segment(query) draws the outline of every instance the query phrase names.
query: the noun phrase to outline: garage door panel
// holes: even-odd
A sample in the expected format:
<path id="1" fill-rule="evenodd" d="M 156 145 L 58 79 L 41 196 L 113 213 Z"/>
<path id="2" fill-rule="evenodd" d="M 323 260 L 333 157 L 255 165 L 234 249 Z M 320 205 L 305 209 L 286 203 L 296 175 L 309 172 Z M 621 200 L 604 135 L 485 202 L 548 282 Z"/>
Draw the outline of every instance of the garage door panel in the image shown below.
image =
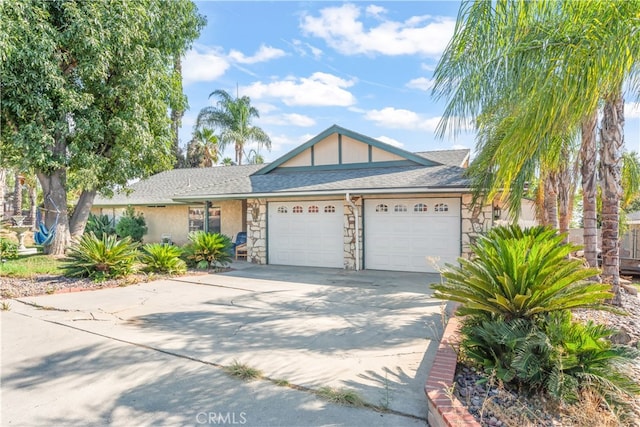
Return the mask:
<path id="1" fill-rule="evenodd" d="M 365 200 L 365 267 L 370 269 L 435 272 L 434 260 L 440 267 L 447 263 L 455 263 L 460 254 L 460 199 L 452 198 L 433 198 L 431 199 L 379 199 Z M 406 212 L 401 211 L 396 211 L 395 206 L 406 206 Z M 387 211 L 383 212 L 386 205 Z"/>
<path id="2" fill-rule="evenodd" d="M 310 202 L 268 202 L 268 251 L 270 264 L 329 267 L 343 268 L 343 206 L 341 201 L 314 201 Z"/>

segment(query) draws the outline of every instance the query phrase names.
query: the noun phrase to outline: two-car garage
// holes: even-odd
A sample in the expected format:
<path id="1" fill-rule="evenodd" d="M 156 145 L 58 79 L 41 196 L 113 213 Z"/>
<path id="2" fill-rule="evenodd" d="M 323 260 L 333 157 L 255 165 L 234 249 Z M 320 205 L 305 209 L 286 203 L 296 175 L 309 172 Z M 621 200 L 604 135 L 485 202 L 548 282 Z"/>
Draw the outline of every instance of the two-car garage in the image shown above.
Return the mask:
<path id="1" fill-rule="evenodd" d="M 364 200 L 364 218 L 360 225 L 364 233 L 364 268 L 369 269 L 402 271 L 433 272 L 446 263 L 454 263 L 460 254 L 460 198 L 419 198 L 391 199 L 377 198 Z M 317 201 L 268 202 L 268 263 L 273 264 L 344 268 L 344 239 L 345 233 L 344 200 Z"/>

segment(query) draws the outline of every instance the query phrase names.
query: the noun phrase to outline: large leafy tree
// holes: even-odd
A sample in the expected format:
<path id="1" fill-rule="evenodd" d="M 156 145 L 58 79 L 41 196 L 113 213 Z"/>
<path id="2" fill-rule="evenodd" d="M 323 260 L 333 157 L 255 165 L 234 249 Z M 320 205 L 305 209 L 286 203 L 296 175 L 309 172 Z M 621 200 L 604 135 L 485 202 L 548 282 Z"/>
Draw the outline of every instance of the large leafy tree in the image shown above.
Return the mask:
<path id="1" fill-rule="evenodd" d="M 251 99 L 247 96 L 233 98 L 227 91 L 217 89 L 208 96 L 219 98 L 216 105 L 203 108 L 198 115 L 196 126 L 198 128 L 205 126 L 210 128 L 219 129 L 221 146 L 233 144 L 235 148 L 236 165 L 241 165 L 244 151 L 244 147 L 247 142 L 255 142 L 260 146 L 265 146 L 267 150 L 271 148 L 271 141 L 268 135 L 259 127 L 252 125 L 252 119 L 260 117 L 257 109 L 251 105 Z"/>
<path id="2" fill-rule="evenodd" d="M 109 0 L 53 0 L 47 1 L 29 0 L 19 2 L 1 2 L 3 26 L 0 37 L 2 109 L 1 126 L 2 155 L 19 153 L 20 161 L 35 170 L 43 190 L 47 225 L 56 224 L 56 237 L 49 248 L 49 253 L 60 254 L 67 248 L 71 235 L 82 235 L 96 191 L 108 192 L 116 186 L 125 186 L 128 180 L 169 168 L 173 162 L 171 122 L 168 113 L 170 108 L 180 109 L 184 104 L 184 96 L 175 81 L 177 71 L 174 66 L 177 56 L 182 55 L 205 23 L 190 0 Z M 67 216 L 67 191 L 70 186 L 82 189 L 72 217 Z"/>
<path id="3" fill-rule="evenodd" d="M 500 188 L 510 195 L 513 204 L 517 205 L 524 187 L 550 154 L 561 153 L 566 136 L 583 128 L 583 144 L 592 137 L 591 121 L 600 104 L 604 104 L 600 151 L 603 195 L 603 274 L 611 283 L 617 299 L 619 295 L 618 250 L 618 212 L 620 196 L 620 170 L 623 135 L 622 88 L 625 81 L 638 74 L 640 55 L 639 18 L 640 2 L 636 0 L 626 2 L 600 1 L 581 2 L 504 0 L 496 2 L 476 0 L 463 3 L 454 37 L 436 70 L 435 93 L 447 99 L 448 103 L 441 128 L 442 132 L 459 126 L 461 120 L 475 120 L 479 125 L 481 139 L 485 128 L 499 130 L 487 133 L 490 137 L 480 141 L 480 146 L 490 144 L 492 149 L 484 159 L 485 169 L 477 169 L 476 182 L 484 184 L 490 196 Z M 588 143 L 582 158 L 593 156 L 594 145 Z M 595 173 L 595 169 L 589 164 L 586 171 Z M 582 182 L 589 184 L 589 177 Z"/>

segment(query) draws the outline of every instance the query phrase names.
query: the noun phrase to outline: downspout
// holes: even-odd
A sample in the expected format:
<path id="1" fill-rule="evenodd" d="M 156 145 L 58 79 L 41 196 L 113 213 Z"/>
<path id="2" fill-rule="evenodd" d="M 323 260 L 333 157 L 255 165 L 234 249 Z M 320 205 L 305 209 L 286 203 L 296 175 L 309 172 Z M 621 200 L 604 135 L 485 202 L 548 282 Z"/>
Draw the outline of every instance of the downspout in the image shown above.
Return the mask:
<path id="1" fill-rule="evenodd" d="M 360 245 L 359 240 L 360 242 L 359 235 L 359 212 L 356 204 L 352 201 L 349 192 L 345 196 L 347 201 L 351 207 L 355 217 L 355 248 L 356 252 L 355 257 L 356 263 L 355 268 L 356 272 L 360 270 Z"/>

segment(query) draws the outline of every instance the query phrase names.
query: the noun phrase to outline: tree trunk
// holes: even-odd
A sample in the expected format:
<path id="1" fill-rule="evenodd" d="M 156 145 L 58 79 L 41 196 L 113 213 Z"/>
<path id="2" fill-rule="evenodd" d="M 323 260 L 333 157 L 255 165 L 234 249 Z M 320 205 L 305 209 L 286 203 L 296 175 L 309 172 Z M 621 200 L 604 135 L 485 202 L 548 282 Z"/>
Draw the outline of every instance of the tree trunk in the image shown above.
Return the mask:
<path id="1" fill-rule="evenodd" d="M 236 142 L 235 146 L 236 162 L 237 165 L 241 165 L 242 163 L 243 145 L 240 143 Z"/>
<path id="2" fill-rule="evenodd" d="M 571 195 L 573 188 L 574 190 L 570 169 L 570 165 L 567 163 L 563 163 L 560 170 L 557 173 L 558 207 L 558 224 L 560 233 L 566 233 L 565 242 L 568 242 L 568 237 L 569 225 L 571 218 Z M 566 156 L 565 158 L 568 159 L 568 153 L 565 152 Z"/>
<path id="3" fill-rule="evenodd" d="M 21 181 L 22 177 L 19 171 L 16 171 L 15 174 L 14 192 L 13 201 L 13 216 L 22 215 L 22 185 Z"/>
<path id="4" fill-rule="evenodd" d="M 37 186 L 34 181 L 31 185 L 28 186 L 29 202 L 30 202 L 29 219 L 33 231 L 37 230 Z"/>
<path id="5" fill-rule="evenodd" d="M 615 305 L 622 305 L 619 278 L 619 212 L 620 200 L 622 195 L 621 182 L 621 163 L 623 147 L 624 101 L 620 95 L 613 99 L 605 102 L 601 128 L 601 148 L 600 159 L 603 173 L 602 180 L 602 241 L 603 279 L 606 283 L 610 283 L 614 294 L 611 303 Z"/>
<path id="6" fill-rule="evenodd" d="M 596 135 L 597 111 L 582 123 L 582 139 L 580 151 L 581 165 L 581 173 L 583 196 L 583 229 L 584 251 L 585 259 L 590 267 L 598 267 L 597 260 L 597 206 L 596 202 L 597 194 L 597 150 Z"/>
<path id="7" fill-rule="evenodd" d="M 70 234 L 72 239 L 78 239 L 83 235 L 96 194 L 96 190 L 83 190 L 80 196 L 70 221 Z"/>
<path id="8" fill-rule="evenodd" d="M 544 224 L 557 230 L 559 228 L 558 219 L 558 204 L 557 181 L 555 173 L 548 173 L 544 181 L 544 204 L 546 223 Z"/>
<path id="9" fill-rule="evenodd" d="M 4 207 L 6 192 L 6 187 L 7 169 L 1 168 L 0 168 L 0 223 L 4 218 Z"/>
<path id="10" fill-rule="evenodd" d="M 173 136 L 173 151 L 176 158 L 174 165 L 174 167 L 183 167 L 185 160 L 180 149 L 179 138 L 179 129 L 181 125 L 184 114 L 184 110 L 181 108 L 171 108 L 171 124 Z M 181 56 L 177 54 L 174 57 L 174 72 L 180 76 L 181 87 L 180 88 L 182 93 L 182 75 Z"/>
<path id="11" fill-rule="evenodd" d="M 50 229 L 55 228 L 55 236 L 51 244 L 45 247 L 45 253 L 52 255 L 63 255 L 70 243 L 69 222 L 67 208 L 66 177 L 66 172 L 63 168 L 54 170 L 51 174 L 38 173 L 38 178 L 43 190 L 44 197 L 45 219 L 45 225 Z"/>

